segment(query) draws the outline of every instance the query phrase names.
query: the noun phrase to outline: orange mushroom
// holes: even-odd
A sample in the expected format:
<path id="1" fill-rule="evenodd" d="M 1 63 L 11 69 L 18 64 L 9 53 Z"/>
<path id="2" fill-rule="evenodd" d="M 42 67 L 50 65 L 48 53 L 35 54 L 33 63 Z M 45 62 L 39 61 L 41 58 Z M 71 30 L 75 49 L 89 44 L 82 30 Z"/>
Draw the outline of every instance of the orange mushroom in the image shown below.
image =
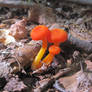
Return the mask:
<path id="1" fill-rule="evenodd" d="M 35 70 L 41 67 L 42 63 L 40 62 L 42 57 L 43 57 L 44 54 L 47 48 L 47 38 L 49 34 L 50 31 L 49 31 L 48 27 L 47 27 L 43 25 L 38 25 L 40 26 L 36 26 L 31 32 L 30 35 L 33 40 L 42 40 L 43 41 L 42 46 L 42 47 L 35 58 L 32 64 L 32 70 Z"/>
<path id="2" fill-rule="evenodd" d="M 51 61 L 52 62 L 55 55 L 60 53 L 61 49 L 57 46 L 55 45 L 53 45 L 49 47 L 49 54 L 43 59 L 42 63 L 45 63 L 46 65 L 50 65 Z"/>
<path id="3" fill-rule="evenodd" d="M 53 44 L 58 45 L 62 42 L 65 42 L 66 41 L 68 37 L 67 32 L 62 29 L 53 29 L 52 31 L 51 29 L 50 38 L 49 36 L 48 41 L 51 43 L 55 43 Z"/>
<path id="4" fill-rule="evenodd" d="M 61 42 L 65 42 L 66 41 L 68 37 L 67 32 L 62 29 L 53 29 L 54 30 L 51 30 L 49 38 L 48 36 L 48 40 L 50 43 L 54 43 L 54 45 L 52 46 L 50 46 L 49 50 L 49 54 L 43 59 L 42 63 L 46 63 L 44 64 L 48 65 L 52 62 L 53 58 L 56 54 L 60 53 L 60 50 L 59 45 Z"/>

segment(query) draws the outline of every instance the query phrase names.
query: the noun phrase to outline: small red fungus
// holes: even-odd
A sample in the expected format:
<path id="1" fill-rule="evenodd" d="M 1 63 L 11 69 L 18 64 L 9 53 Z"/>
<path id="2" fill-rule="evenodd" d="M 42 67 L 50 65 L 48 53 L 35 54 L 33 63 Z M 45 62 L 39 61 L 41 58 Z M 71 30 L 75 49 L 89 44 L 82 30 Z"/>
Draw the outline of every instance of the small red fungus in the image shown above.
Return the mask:
<path id="1" fill-rule="evenodd" d="M 32 69 L 35 70 L 41 67 L 44 62 L 47 66 L 48 65 L 53 61 L 53 57 L 57 54 L 59 54 L 61 50 L 60 51 L 59 45 L 61 42 L 65 42 L 66 41 L 68 37 L 67 32 L 62 29 L 54 29 L 50 31 L 49 30 L 46 26 L 42 25 L 38 25 L 40 26 L 36 26 L 31 32 L 30 35 L 33 40 L 42 40 L 43 42 L 42 47 L 38 53 L 38 54 L 35 58 L 32 64 Z M 49 47 L 49 54 L 41 61 L 43 62 L 40 62 L 47 48 L 47 39 L 48 41 L 48 42 L 53 43 L 55 44 Z"/>
<path id="2" fill-rule="evenodd" d="M 61 49 L 57 46 L 55 45 L 53 45 L 49 47 L 49 54 L 43 59 L 42 63 L 46 63 L 44 64 L 49 65 L 52 61 L 55 55 L 60 53 Z"/>
<path id="3" fill-rule="evenodd" d="M 48 28 L 49 27 L 47 27 L 43 25 L 38 25 L 40 26 L 36 26 L 31 32 L 30 35 L 33 40 L 42 40 L 43 42 L 42 47 L 35 58 L 32 65 L 32 70 L 34 70 L 40 68 L 42 64 L 40 61 L 41 61 L 41 59 L 43 56 L 47 48 L 47 38 L 50 32 Z"/>
<path id="4" fill-rule="evenodd" d="M 61 42 L 65 42 L 66 41 L 68 37 L 67 32 L 62 29 L 53 29 L 53 31 L 52 29 L 48 38 L 48 40 L 50 43 L 54 43 L 54 45 L 49 47 L 49 54 L 43 59 L 42 63 L 46 63 L 44 64 L 48 65 L 52 62 L 53 58 L 55 55 L 60 53 L 60 50 L 59 45 Z"/>
<path id="5" fill-rule="evenodd" d="M 61 50 L 60 49 L 58 46 L 54 45 L 53 45 L 49 47 L 49 52 L 54 55 L 59 54 Z"/>

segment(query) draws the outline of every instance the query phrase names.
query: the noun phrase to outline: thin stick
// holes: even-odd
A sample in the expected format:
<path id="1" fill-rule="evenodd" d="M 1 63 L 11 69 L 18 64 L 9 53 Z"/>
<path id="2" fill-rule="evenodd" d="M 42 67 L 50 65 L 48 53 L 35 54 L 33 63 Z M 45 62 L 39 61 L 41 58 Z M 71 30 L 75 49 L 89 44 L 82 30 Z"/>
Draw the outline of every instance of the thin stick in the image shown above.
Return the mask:
<path id="1" fill-rule="evenodd" d="M 28 8 L 32 6 L 33 4 L 33 2 L 30 3 L 26 1 L 16 1 L 12 0 L 14 1 L 8 0 L 6 1 L 2 0 L 4 1 L 0 1 L 0 7 L 4 7 L 15 8 Z"/>

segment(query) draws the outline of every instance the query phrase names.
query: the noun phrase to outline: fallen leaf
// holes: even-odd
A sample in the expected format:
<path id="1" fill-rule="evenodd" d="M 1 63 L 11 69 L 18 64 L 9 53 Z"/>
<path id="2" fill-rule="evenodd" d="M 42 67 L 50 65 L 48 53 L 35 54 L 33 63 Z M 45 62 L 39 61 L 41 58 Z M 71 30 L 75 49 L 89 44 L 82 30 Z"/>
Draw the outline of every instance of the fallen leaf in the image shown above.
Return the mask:
<path id="1" fill-rule="evenodd" d="M 18 64 L 17 65 L 17 66 L 14 66 L 15 62 L 14 64 L 12 64 L 14 67 L 14 71 L 12 72 L 17 72 L 22 68 L 30 66 L 31 69 L 31 66 L 32 62 L 40 49 L 42 43 L 40 42 L 42 41 L 32 41 L 34 40 L 30 41 L 30 43 L 28 44 L 23 45 L 25 46 L 20 47 L 15 50 L 15 55 L 14 56 Z"/>
<path id="2" fill-rule="evenodd" d="M 91 89 L 89 88 L 92 88 L 92 74 L 90 73 L 80 71 L 78 72 L 77 73 L 73 75 L 68 77 L 64 77 L 59 79 L 59 83 L 63 85 L 66 90 L 66 91 L 73 92 L 87 92 Z"/>
<path id="3" fill-rule="evenodd" d="M 11 25 L 9 35 L 13 36 L 16 40 L 19 40 L 27 37 L 27 30 L 25 26 L 26 22 L 26 19 L 22 19 L 24 20 L 21 20 L 17 22 L 16 23 Z"/>

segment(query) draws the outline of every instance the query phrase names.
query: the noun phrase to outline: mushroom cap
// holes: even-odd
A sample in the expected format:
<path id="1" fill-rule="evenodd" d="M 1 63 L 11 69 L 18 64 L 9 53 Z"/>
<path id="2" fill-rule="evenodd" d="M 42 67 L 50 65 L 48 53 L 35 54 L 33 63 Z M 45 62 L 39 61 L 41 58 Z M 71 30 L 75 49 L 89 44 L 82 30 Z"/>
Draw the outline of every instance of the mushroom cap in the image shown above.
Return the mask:
<path id="1" fill-rule="evenodd" d="M 42 40 L 47 38 L 50 32 L 48 28 L 49 27 L 47 27 L 43 25 L 38 25 L 40 26 L 35 26 L 37 27 L 33 28 L 30 34 L 31 38 L 34 40 Z"/>
<path id="2" fill-rule="evenodd" d="M 52 29 L 50 33 L 50 38 L 49 36 L 48 41 L 52 43 L 56 43 L 65 42 L 67 40 L 68 36 L 67 32 L 62 29 Z"/>
<path id="3" fill-rule="evenodd" d="M 59 46 L 53 45 L 49 47 L 49 53 L 53 54 L 54 55 L 59 54 L 61 50 Z"/>

